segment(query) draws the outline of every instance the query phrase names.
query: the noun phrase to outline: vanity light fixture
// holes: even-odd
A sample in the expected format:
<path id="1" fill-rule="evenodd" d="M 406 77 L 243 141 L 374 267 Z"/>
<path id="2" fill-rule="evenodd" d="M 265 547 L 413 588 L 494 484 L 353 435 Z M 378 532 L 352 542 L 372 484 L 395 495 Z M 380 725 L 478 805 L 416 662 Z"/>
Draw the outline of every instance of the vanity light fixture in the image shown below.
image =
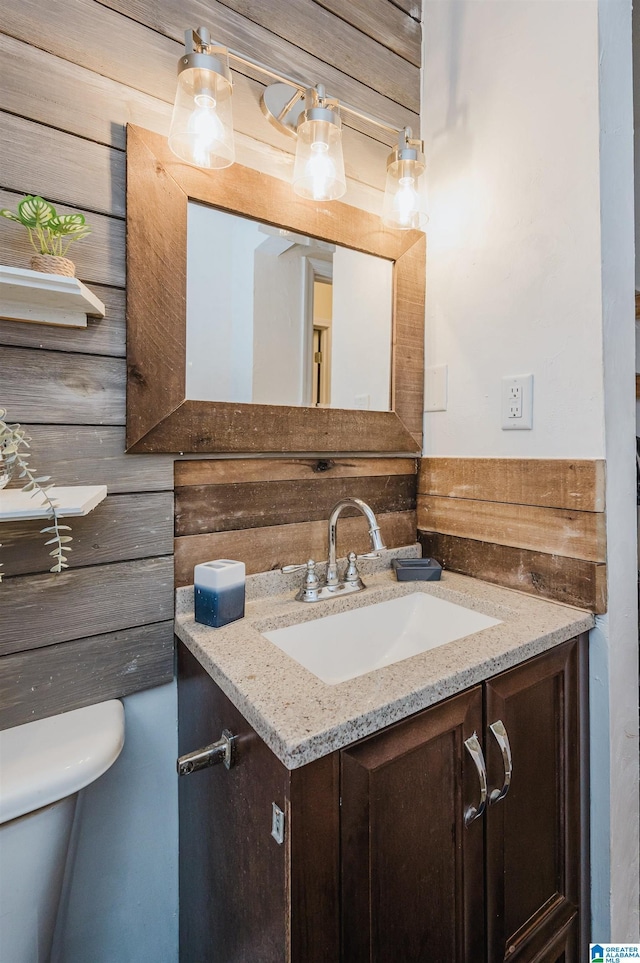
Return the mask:
<path id="1" fill-rule="evenodd" d="M 194 30 L 185 30 L 185 50 L 178 63 L 178 84 L 168 141 L 171 150 L 182 160 L 189 164 L 208 169 L 220 169 L 232 165 L 235 158 L 231 101 L 232 85 L 226 48 L 211 44 L 209 31 L 204 26 Z"/>
<path id="2" fill-rule="evenodd" d="M 322 83 L 307 89 L 281 82 L 268 85 L 261 98 L 261 107 L 264 115 L 275 128 L 297 139 L 293 178 L 294 192 L 299 196 L 317 201 L 339 199 L 346 191 L 346 180 L 342 148 L 342 127 L 339 101 L 328 98 Z"/>
<path id="3" fill-rule="evenodd" d="M 413 139 L 411 128 L 405 128 L 399 133 L 398 145 L 390 154 L 387 161 L 387 174 L 382 217 L 385 226 L 402 230 L 423 228 L 428 219 L 424 207 L 424 190 L 420 180 L 425 170 L 425 163 L 422 140 Z"/>
<path id="4" fill-rule="evenodd" d="M 346 113 L 399 136 L 398 145 L 388 157 L 383 223 L 395 229 L 407 230 L 423 226 L 426 221 L 420 178 L 425 169 L 423 142 L 412 138 L 411 128 L 400 129 L 327 95 L 323 84 L 309 85 L 275 71 L 258 61 L 211 42 L 210 33 L 205 27 L 185 31 L 185 50 L 178 63 L 178 87 L 169 136 L 169 147 L 180 159 L 194 166 L 211 169 L 227 167 L 234 162 L 233 130 L 231 104 L 232 84 L 228 60 L 257 70 L 275 81 L 266 87 L 261 97 L 261 108 L 266 118 L 279 130 L 297 140 L 292 187 L 297 195 L 316 201 L 335 200 L 347 191 L 342 146 L 342 113 Z"/>

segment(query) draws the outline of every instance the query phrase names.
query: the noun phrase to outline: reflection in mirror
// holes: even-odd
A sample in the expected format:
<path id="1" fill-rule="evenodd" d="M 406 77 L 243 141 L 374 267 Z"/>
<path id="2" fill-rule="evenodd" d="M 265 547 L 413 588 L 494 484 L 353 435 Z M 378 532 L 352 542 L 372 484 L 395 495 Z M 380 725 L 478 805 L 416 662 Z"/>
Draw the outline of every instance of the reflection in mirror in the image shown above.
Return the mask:
<path id="1" fill-rule="evenodd" d="M 186 398 L 195 400 L 391 411 L 393 261 L 277 228 L 191 201 L 188 205 L 186 377 Z"/>

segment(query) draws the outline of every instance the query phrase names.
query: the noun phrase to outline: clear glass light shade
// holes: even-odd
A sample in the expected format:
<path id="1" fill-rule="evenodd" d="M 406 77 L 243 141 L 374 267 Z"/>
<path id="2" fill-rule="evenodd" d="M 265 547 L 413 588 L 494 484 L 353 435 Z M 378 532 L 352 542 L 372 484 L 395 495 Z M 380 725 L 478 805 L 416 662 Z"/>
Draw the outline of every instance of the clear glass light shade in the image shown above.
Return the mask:
<path id="1" fill-rule="evenodd" d="M 191 68 L 182 71 L 178 77 L 178 85 L 169 136 L 169 147 L 181 160 L 198 167 L 210 169 L 221 169 L 233 164 L 235 157 L 231 98 L 232 94 L 231 85 L 227 79 L 211 70 L 200 68 Z"/>
<path id="2" fill-rule="evenodd" d="M 397 160 L 388 167 L 384 199 L 382 220 L 386 227 L 403 230 L 424 228 L 428 220 L 426 212 L 426 195 L 424 183 L 424 164 L 411 160 Z"/>
<path id="3" fill-rule="evenodd" d="M 335 124 L 324 120 L 306 120 L 297 126 L 297 144 L 294 167 L 293 182 L 294 191 L 299 196 L 317 201 L 332 200 L 342 197 L 346 190 L 346 182 L 342 147 L 341 128 Z"/>

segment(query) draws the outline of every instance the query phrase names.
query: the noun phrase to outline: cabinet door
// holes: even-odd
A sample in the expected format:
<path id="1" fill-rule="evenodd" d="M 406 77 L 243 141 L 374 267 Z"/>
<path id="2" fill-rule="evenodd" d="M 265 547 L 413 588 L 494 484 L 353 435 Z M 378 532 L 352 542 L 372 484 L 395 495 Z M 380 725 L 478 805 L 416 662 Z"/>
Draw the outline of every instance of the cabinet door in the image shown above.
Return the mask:
<path id="1" fill-rule="evenodd" d="M 513 772 L 510 788 L 504 799 L 489 805 L 486 813 L 487 905 L 488 963 L 503 961 L 536 961 L 575 960 L 582 887 L 580 871 L 581 843 L 585 828 L 580 805 L 581 759 L 579 688 L 579 644 L 576 639 L 486 682 L 485 750 L 490 790 L 503 787 L 504 762 L 502 752 L 489 726 L 500 719 L 506 727 L 512 755 Z"/>
<path id="2" fill-rule="evenodd" d="M 479 802 L 479 774 L 463 743 L 476 732 L 480 735 L 482 719 L 481 687 L 474 688 L 399 723 L 341 752 L 342 959 L 351 963 L 423 963 L 427 960 L 461 963 L 484 959 L 483 860 L 483 820 L 479 817 L 465 826 L 464 811 Z"/>

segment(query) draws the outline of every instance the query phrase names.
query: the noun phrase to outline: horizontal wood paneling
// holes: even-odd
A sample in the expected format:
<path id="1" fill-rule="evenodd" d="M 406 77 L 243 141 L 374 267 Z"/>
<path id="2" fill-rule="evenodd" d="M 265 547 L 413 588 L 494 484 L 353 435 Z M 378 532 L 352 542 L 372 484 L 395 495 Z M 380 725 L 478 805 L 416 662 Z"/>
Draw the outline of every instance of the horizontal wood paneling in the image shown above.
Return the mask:
<path id="1" fill-rule="evenodd" d="M 280 6 L 280 17 L 272 7 L 239 0 L 227 4 L 209 0 L 204 11 L 200 0 L 163 0 L 162 4 L 153 4 L 151 0 L 103 0 L 105 6 L 135 20 L 149 25 L 183 44 L 185 24 L 200 23 L 204 17 L 215 39 L 278 70 L 312 84 L 323 82 L 330 94 L 364 109 L 385 120 L 418 113 L 419 109 L 419 71 L 351 28 L 329 16 L 309 0 L 288 0 Z M 252 74 L 250 68 L 242 67 L 240 72 Z M 392 67 L 398 73 L 391 77 Z"/>
<path id="2" fill-rule="evenodd" d="M 354 478 L 356 484 L 359 477 L 375 476 L 416 475 L 416 459 L 375 457 L 369 458 L 358 458 L 340 457 L 334 458 L 229 459 L 179 461 L 175 462 L 175 486 L 233 484 L 258 481 L 307 480 L 314 478 Z"/>
<path id="3" fill-rule="evenodd" d="M 422 495 L 418 504 L 418 528 L 424 531 L 432 531 L 563 556 L 598 561 L 606 561 L 605 514 L 497 503 L 493 502 Z"/>
<path id="4" fill-rule="evenodd" d="M 418 490 L 420 494 L 493 501 L 532 506 L 540 506 L 592 512 L 603 512 L 605 497 L 605 461 L 598 460 L 476 458 L 422 458 L 419 463 Z"/>
<path id="5" fill-rule="evenodd" d="M 312 83 L 325 82 L 331 93 L 397 126 L 409 125 L 419 130 L 416 109 L 409 109 L 380 93 L 378 83 L 368 87 L 342 71 L 323 63 L 300 48 L 216 3 L 209 3 L 206 9 L 193 2 L 191 12 L 184 4 L 163 2 L 155 5 L 147 2 L 98 3 L 93 0 L 75 0 L 71 9 L 68 0 L 21 0 L 20 4 L 6 4 L 3 10 L 3 32 L 73 63 L 170 103 L 175 97 L 175 68 L 183 46 L 185 24 L 196 26 L 202 21 L 211 28 L 215 38 L 286 73 L 292 72 Z M 419 96 L 419 75 L 417 70 L 410 97 L 415 101 Z M 359 129 L 367 129 L 366 124 L 350 120 Z"/>
<path id="6" fill-rule="evenodd" d="M 133 123 L 167 136 L 175 92 L 174 85 L 166 91 L 167 102 L 157 98 L 162 91 L 156 89 L 153 96 L 55 56 L 9 37 L 0 36 L 0 87 L 3 91 L 5 109 L 24 117 L 123 151 L 126 144 L 126 123 Z M 237 158 L 240 163 L 260 166 L 260 155 L 271 154 L 286 177 L 288 166 L 292 168 L 294 141 L 264 121 L 258 104 L 265 85 L 234 71 L 233 108 Z M 346 175 L 383 191 L 388 147 L 394 141 L 393 135 L 367 124 L 383 143 L 345 125 L 343 130 Z M 84 111 L 76 110 L 77 89 L 83 90 Z M 43 73 L 49 78 L 49 85 L 43 89 L 40 79 Z M 175 44 L 174 64 L 180 52 L 179 44 Z M 169 71 L 173 81 L 173 67 Z"/>
<path id="7" fill-rule="evenodd" d="M 68 561 L 71 568 L 171 554 L 173 550 L 173 494 L 168 492 L 153 494 L 147 493 L 124 495 L 111 495 L 87 516 L 65 520 L 71 527 L 72 540 Z M 52 546 L 43 545 L 51 536 L 42 536 L 39 531 L 50 521 L 34 520 L 2 524 L 2 541 L 1 556 L 4 576 L 22 575 L 48 571 L 52 565 L 48 554 Z"/>
<path id="8" fill-rule="evenodd" d="M 126 123 L 135 123 L 158 132 L 167 133 L 171 115 L 171 105 L 167 102 L 140 91 L 38 48 L 9 36 L 0 35 L 0 87 L 3 92 L 3 109 L 26 118 L 86 138 L 91 141 L 124 150 L 126 143 Z M 78 90 L 82 90 L 82 110 L 78 109 Z M 42 84 L 43 75 L 47 77 L 48 83 Z"/>
<path id="9" fill-rule="evenodd" d="M 231 558 L 244 561 L 250 574 L 279 568 L 286 564 L 303 563 L 310 557 L 318 561 L 326 559 L 328 552 L 328 530 L 327 521 L 319 521 L 182 537 L 175 540 L 175 558 L 176 586 L 192 584 L 194 564 L 217 558 Z M 416 538 L 416 517 L 414 512 L 397 512 L 390 514 L 377 516 L 384 542 L 390 548 L 414 543 Z M 370 550 L 370 542 L 365 521 L 362 517 L 350 518 L 341 518 L 338 527 L 338 557 L 345 556 L 350 550 L 361 554 Z"/>
<path id="10" fill-rule="evenodd" d="M 270 0 L 270 4 L 260 4 L 250 0 L 223 0 L 216 7 L 227 7 L 251 21 L 271 30 L 275 28 L 280 36 L 328 64 L 338 68 L 367 86 L 378 90 L 394 101 L 418 112 L 420 108 L 420 97 L 416 95 L 418 66 L 411 64 L 351 25 L 347 20 L 334 17 L 327 11 L 323 16 L 313 0 Z M 180 7 L 196 7 L 198 0 L 182 0 Z"/>
<path id="11" fill-rule="evenodd" d="M 0 135 L 3 145 L 0 163 L 0 183 L 3 188 L 20 192 L 22 183 L 38 184 L 38 193 L 60 207 L 67 203 L 104 214 L 125 217 L 125 157 L 123 153 L 101 145 L 0 111 Z M 57 163 L 51 164 L 50 157 L 55 155 Z"/>
<path id="12" fill-rule="evenodd" d="M 447 568 L 533 594 L 603 613 L 607 607 L 606 566 L 605 466 L 602 460 L 539 459 L 425 458 L 419 462 L 417 508 L 418 526 L 424 552 L 433 556 Z"/>
<path id="13" fill-rule="evenodd" d="M 65 213 L 81 212 L 93 230 L 90 239 L 74 246 L 72 259 L 76 265 L 76 276 L 87 284 L 96 283 L 123 287 L 125 282 L 125 227 L 123 219 L 108 217 L 67 203 Z M 3 217 L 0 221 L 0 244 L 3 264 L 29 269 L 32 251 L 25 231 Z M 22 194 L 0 189 L 0 206 L 15 211 Z M 24 193 L 31 192 L 36 185 L 25 184 Z"/>
<path id="14" fill-rule="evenodd" d="M 11 603 L 0 606 L 0 655 L 27 650 L 170 619 L 173 615 L 173 559 L 169 556 L 145 560 L 119 563 L 67 571 L 60 575 L 44 574 L 4 579 L 1 589 Z"/>
<path id="15" fill-rule="evenodd" d="M 606 566 L 602 563 L 567 558 L 542 552 L 531 552 L 524 549 L 508 547 L 487 542 L 430 532 L 418 532 L 425 557 L 435 557 L 447 570 L 475 575 L 479 578 L 534 595 L 590 610 L 596 613 L 605 613 L 607 604 Z"/>
<path id="16" fill-rule="evenodd" d="M 92 285 L 91 290 L 105 305 L 106 312 L 104 318 L 88 318 L 87 328 L 81 329 L 69 328 L 28 322 L 22 323 L 0 318 L 0 345 L 31 348 L 116 357 L 125 357 L 126 349 L 125 299 L 123 291 L 116 288 Z"/>
<path id="17" fill-rule="evenodd" d="M 88 240 L 70 249 L 79 276 L 106 304 L 107 316 L 78 331 L 0 320 L 2 370 L 0 404 L 9 408 L 9 419 L 25 423 L 32 437 L 32 463 L 60 484 L 108 484 L 109 499 L 85 519 L 73 520 L 72 569 L 60 576 L 41 573 L 43 546 L 37 523 L 3 528 L 0 555 L 8 573 L 13 566 L 24 574 L 6 578 L 0 589 L 0 653 L 0 726 L 13 725 L 163 682 L 171 678 L 173 593 L 170 508 L 173 460 L 169 455 L 124 455 L 125 255 L 124 193 L 125 125 L 132 122 L 166 135 L 175 91 L 175 71 L 185 27 L 205 23 L 220 40 L 283 71 L 327 85 L 331 93 L 395 125 L 418 129 L 420 14 L 416 0 L 294 1 L 278 16 L 235 0 L 229 3 L 169 0 L 7 0 L 0 25 L 0 79 L 4 151 L 0 152 L 0 206 L 14 209 L 23 193 L 41 193 L 65 211 L 82 211 L 93 229 Z M 240 162 L 288 178 L 294 144 L 263 121 L 258 103 L 265 79 L 250 68 L 234 72 L 234 113 Z M 385 159 L 394 136 L 366 122 L 345 117 L 344 140 L 347 175 L 362 185 L 361 197 L 370 200 L 369 185 L 383 188 Z M 286 459 L 289 467 L 269 469 L 271 481 L 330 478 L 410 477 L 414 463 L 383 459 L 366 467 L 356 459 L 332 461 L 325 473 L 313 471 L 318 460 Z M 0 242 L 3 263 L 28 268 L 31 255 L 25 232 L 0 218 Z M 415 513 L 398 511 L 384 521 L 389 545 L 414 540 Z M 227 484 L 235 479 L 228 465 L 210 477 L 207 464 L 184 468 L 184 484 Z M 317 556 L 325 554 L 325 522 L 285 526 L 300 558 L 307 555 L 305 525 L 317 525 Z M 339 525 L 347 537 L 352 525 L 364 549 L 369 545 L 361 519 L 343 519 Z M 259 564 L 269 568 L 274 559 L 265 542 Z M 253 468 L 235 483 L 264 480 Z"/>
<path id="18" fill-rule="evenodd" d="M 377 513 L 415 510 L 415 477 L 411 475 L 394 476 L 360 477 L 356 483 L 350 478 L 319 478 L 308 480 L 280 481 L 276 483 L 250 482 L 241 484 L 192 486 L 176 489 L 176 511 L 175 532 L 177 536 L 288 524 L 329 518 L 332 507 L 340 500 L 357 494 Z M 357 509 L 347 509 L 345 515 L 359 514 Z"/>
<path id="19" fill-rule="evenodd" d="M 403 10 L 415 20 L 419 22 L 422 16 L 422 6 L 420 0 L 391 0 L 397 7 Z"/>
<path id="20" fill-rule="evenodd" d="M 125 455 L 124 427 L 63 425 L 42 425 L 30 424 L 27 431 L 31 438 L 32 464 L 37 467 L 39 474 L 55 475 L 55 482 L 60 485 L 81 485 L 106 484 L 110 494 L 135 492 L 173 490 L 173 460 L 171 456 Z"/>
<path id="21" fill-rule="evenodd" d="M 390 0 L 350 0 L 347 4 L 342 0 L 314 0 L 317 5 L 335 14 L 339 18 L 345 20 L 366 35 L 377 41 L 417 67 L 421 66 L 421 31 L 419 22 L 409 17 Z"/>
<path id="22" fill-rule="evenodd" d="M 48 646 L 35 652 L 19 652 L 3 657 L 0 678 L 0 729 L 21 725 L 30 721 L 113 698 L 121 698 L 134 692 L 171 681 L 173 674 L 173 621 L 167 621 Z"/>
<path id="23" fill-rule="evenodd" d="M 2 351 L 2 402 L 11 420 L 23 423 L 91 424 L 125 425 L 125 400 L 126 366 L 124 359 L 76 355 L 50 351 L 46 352 L 24 348 L 4 347 Z"/>

